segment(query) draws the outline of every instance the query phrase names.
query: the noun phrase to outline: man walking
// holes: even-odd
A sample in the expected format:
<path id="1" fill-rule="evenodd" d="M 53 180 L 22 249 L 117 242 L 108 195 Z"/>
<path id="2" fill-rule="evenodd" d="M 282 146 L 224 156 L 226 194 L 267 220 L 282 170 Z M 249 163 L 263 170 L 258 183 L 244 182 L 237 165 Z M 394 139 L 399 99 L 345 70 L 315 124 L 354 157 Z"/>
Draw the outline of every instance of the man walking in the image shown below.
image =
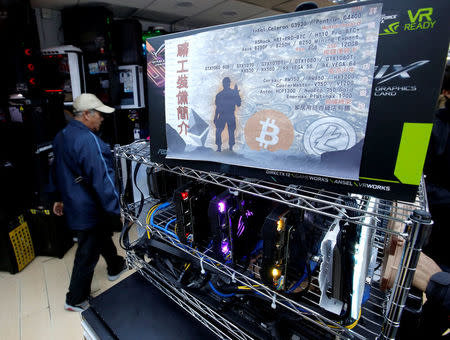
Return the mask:
<path id="1" fill-rule="evenodd" d="M 95 133 L 99 130 L 103 120 L 103 114 L 113 113 L 114 109 L 103 104 L 95 95 L 85 93 L 76 98 L 73 105 L 74 109 L 74 117 L 63 130 L 58 133 L 54 141 L 54 163 L 52 167 L 51 179 L 54 193 L 58 196 L 53 207 L 54 213 L 59 216 L 65 214 L 69 228 L 77 232 L 78 244 L 69 289 L 66 298 L 65 309 L 71 311 L 81 311 L 87 308 L 90 289 L 95 267 L 101 255 L 106 259 L 108 274 L 108 279 L 112 281 L 118 278 L 126 268 L 124 259 L 118 255 L 112 240 L 112 231 L 108 221 L 120 218 L 119 199 L 114 180 L 113 158 L 109 146 L 100 139 Z"/>

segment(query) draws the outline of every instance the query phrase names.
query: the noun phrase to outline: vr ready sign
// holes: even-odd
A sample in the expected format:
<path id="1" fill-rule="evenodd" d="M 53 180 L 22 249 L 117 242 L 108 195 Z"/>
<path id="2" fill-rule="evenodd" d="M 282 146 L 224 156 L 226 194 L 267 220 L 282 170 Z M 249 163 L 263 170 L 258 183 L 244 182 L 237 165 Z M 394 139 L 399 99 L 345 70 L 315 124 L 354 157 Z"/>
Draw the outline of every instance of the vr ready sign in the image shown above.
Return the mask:
<path id="1" fill-rule="evenodd" d="M 355 192 L 389 199 L 414 200 L 420 180 L 432 127 L 433 114 L 439 91 L 448 45 L 448 5 L 446 1 L 416 1 L 399 4 L 383 3 L 382 11 L 380 2 L 364 2 L 362 6 L 347 5 L 299 13 L 295 13 L 156 37 L 147 39 L 147 73 L 149 94 L 151 158 L 156 162 L 239 176 L 260 178 L 279 183 L 305 185 L 344 193 Z M 274 144 L 286 144 L 286 149 L 270 152 Z M 228 119 L 225 112 L 227 108 L 235 116 Z M 215 39 L 216 34 L 230 39 Z M 223 96 L 228 100 L 221 105 Z"/>
<path id="2" fill-rule="evenodd" d="M 437 20 L 433 19 L 434 7 L 426 7 L 424 8 L 414 9 L 410 9 L 406 11 L 407 15 L 402 22 L 400 22 L 401 10 L 395 10 L 391 12 L 386 12 L 382 15 L 381 20 L 381 25 L 380 36 L 385 35 L 395 35 L 399 33 L 399 31 L 407 31 L 428 30 L 432 30 L 436 24 Z"/>

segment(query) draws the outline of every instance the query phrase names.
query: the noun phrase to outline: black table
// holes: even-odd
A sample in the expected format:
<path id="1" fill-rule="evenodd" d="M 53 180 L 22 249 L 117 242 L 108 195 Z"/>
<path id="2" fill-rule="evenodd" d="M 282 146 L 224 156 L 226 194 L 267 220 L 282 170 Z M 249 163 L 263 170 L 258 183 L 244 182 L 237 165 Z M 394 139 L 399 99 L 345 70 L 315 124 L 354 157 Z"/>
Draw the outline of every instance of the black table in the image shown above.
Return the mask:
<path id="1" fill-rule="evenodd" d="M 82 313 L 82 321 L 84 330 L 89 329 L 90 338 L 106 340 L 118 339 L 122 340 L 151 339 L 218 339 L 215 335 L 145 279 L 139 273 L 135 273 L 93 299 L 91 307 Z"/>

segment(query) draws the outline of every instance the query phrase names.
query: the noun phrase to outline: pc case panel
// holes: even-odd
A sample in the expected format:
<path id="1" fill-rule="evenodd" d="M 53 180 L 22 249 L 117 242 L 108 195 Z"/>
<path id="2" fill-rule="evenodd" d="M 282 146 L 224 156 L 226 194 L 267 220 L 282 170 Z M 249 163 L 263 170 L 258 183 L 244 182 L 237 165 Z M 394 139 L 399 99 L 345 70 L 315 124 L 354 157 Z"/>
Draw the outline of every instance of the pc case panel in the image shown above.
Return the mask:
<path id="1" fill-rule="evenodd" d="M 136 65 L 128 65 L 124 66 L 118 66 L 119 74 L 119 78 L 121 87 L 120 109 L 136 109 L 145 107 L 144 100 L 143 75 L 142 66 Z"/>
<path id="2" fill-rule="evenodd" d="M 70 78 L 72 86 L 72 95 L 73 99 L 77 97 L 85 91 L 84 76 L 80 76 L 80 74 L 84 75 L 84 67 L 83 56 L 80 54 L 68 52 L 68 56 L 70 73 Z M 64 105 L 72 105 L 73 102 L 68 102 Z M 80 71 L 80 64 L 82 68 Z"/>
<path id="3" fill-rule="evenodd" d="M 67 64 L 69 69 L 70 91 L 63 89 L 65 93 L 70 93 L 67 100 L 63 101 L 65 106 L 71 106 L 73 103 L 73 99 L 86 91 L 86 84 L 84 74 L 84 66 L 82 50 L 72 45 L 67 45 L 44 49 L 41 51 L 44 58 L 50 58 L 55 57 L 55 61 L 60 56 L 63 58 L 67 58 Z M 56 76 L 51 74 L 44 74 L 42 78 L 46 77 L 50 78 Z M 56 89 L 43 87 L 44 91 L 51 91 Z"/>

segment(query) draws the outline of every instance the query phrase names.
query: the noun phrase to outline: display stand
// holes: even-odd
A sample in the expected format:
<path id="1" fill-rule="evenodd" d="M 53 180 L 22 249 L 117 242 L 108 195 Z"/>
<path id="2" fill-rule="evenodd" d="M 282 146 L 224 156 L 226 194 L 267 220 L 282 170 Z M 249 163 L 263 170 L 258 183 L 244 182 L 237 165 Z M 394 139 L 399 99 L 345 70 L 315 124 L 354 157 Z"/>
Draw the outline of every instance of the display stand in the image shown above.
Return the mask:
<path id="1" fill-rule="evenodd" d="M 154 235 L 175 249 L 184 253 L 206 270 L 213 270 L 227 276 L 232 280 L 255 291 L 266 298 L 275 310 L 279 308 L 286 310 L 303 319 L 305 323 L 338 337 L 349 338 L 373 338 L 394 339 L 397 332 L 401 316 L 409 291 L 422 247 L 431 229 L 431 222 L 424 183 L 420 186 L 416 201 L 412 203 L 403 203 L 406 208 L 398 209 L 393 215 L 390 210 L 393 203 L 366 196 L 361 197 L 363 209 L 347 206 L 339 200 L 340 194 L 291 185 L 287 186 L 260 180 L 235 178 L 226 175 L 179 167 L 168 167 L 162 164 L 156 164 L 151 161 L 149 155 L 149 142 L 139 141 L 129 145 L 115 148 L 116 164 L 119 169 L 121 165 L 120 159 L 126 159 L 164 170 L 199 181 L 210 183 L 233 190 L 265 198 L 274 201 L 375 229 L 374 247 L 378 248 L 378 261 L 382 261 L 386 235 L 394 235 L 405 241 L 402 258 L 393 288 L 386 293 L 379 291 L 376 283 L 372 285 L 371 294 L 367 304 L 362 307 L 360 320 L 354 328 L 349 329 L 332 320 L 320 312 L 320 308 L 309 308 L 310 304 L 318 304 L 317 294 L 309 293 L 305 296 L 309 306 L 293 300 L 263 285 L 259 282 L 199 251 L 181 243 L 168 234 L 142 221 L 136 213 L 138 203 L 131 205 L 123 205 L 122 214 L 127 220 L 147 230 L 150 235 Z M 137 270 L 149 281 L 221 338 L 240 339 L 254 338 L 248 332 L 186 290 L 170 283 L 163 275 L 131 251 L 127 253 L 127 263 Z M 155 217 L 155 224 L 162 226 L 174 219 L 174 212 L 168 209 L 165 213 Z M 400 232 L 386 229 L 381 222 L 388 220 L 404 223 L 404 229 Z M 347 214 L 351 209 L 359 214 Z"/>

